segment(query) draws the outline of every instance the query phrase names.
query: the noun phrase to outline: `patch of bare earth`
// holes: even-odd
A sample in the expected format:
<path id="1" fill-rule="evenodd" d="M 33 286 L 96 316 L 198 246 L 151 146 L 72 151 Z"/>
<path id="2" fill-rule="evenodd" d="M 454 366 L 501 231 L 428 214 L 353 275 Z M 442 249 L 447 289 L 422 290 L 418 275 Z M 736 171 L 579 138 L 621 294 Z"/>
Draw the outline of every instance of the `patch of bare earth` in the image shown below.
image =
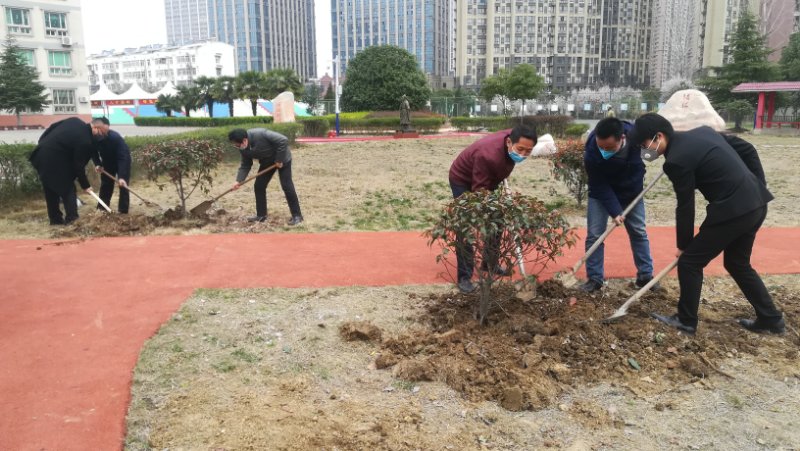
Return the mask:
<path id="1" fill-rule="evenodd" d="M 581 295 L 552 283 L 542 286 L 534 300 L 522 301 L 510 290 L 499 289 L 489 327 L 479 327 L 472 319 L 473 298 L 439 286 L 294 290 L 198 291 L 145 347 L 135 370 L 126 449 L 380 449 L 572 449 L 797 449 L 799 443 L 800 381 L 798 276 L 773 276 L 765 279 L 792 327 L 785 336 L 751 335 L 732 322 L 735 317 L 751 317 L 751 309 L 728 278 L 710 278 L 704 287 L 700 329 L 692 339 L 647 318 L 648 311 L 671 312 L 677 290 L 675 280 L 667 280 L 667 294 L 647 296 L 616 324 L 601 322 L 633 292 L 624 281 L 613 281 L 610 288 L 595 296 Z"/>

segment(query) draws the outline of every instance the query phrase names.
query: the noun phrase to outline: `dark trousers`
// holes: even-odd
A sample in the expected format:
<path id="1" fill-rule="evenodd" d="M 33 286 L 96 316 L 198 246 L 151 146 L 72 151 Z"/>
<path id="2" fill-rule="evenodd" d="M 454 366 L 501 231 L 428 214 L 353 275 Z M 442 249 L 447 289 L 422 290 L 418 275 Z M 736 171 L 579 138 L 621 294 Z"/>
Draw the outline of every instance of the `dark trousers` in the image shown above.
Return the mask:
<path id="1" fill-rule="evenodd" d="M 291 164 L 291 160 L 283 164 L 282 168 L 277 169 L 281 186 L 287 201 L 290 211 L 292 217 L 300 217 L 302 216 L 299 202 L 292 179 Z M 256 216 L 267 216 L 267 198 L 266 191 L 269 183 L 276 170 L 273 169 L 255 179 L 254 188 L 256 203 Z M 260 172 L 272 164 L 261 164 L 258 171 Z"/>
<path id="2" fill-rule="evenodd" d="M 457 246 L 456 252 L 457 266 L 457 281 L 471 279 L 474 271 L 474 249 L 471 244 L 465 242 L 464 238 L 460 236 L 456 238 L 461 244 Z M 485 269 L 489 268 L 493 270 L 497 268 L 499 253 L 497 247 L 500 239 L 500 235 L 493 237 L 485 237 L 484 250 L 482 257 L 482 267 Z M 454 199 L 471 190 L 467 187 L 455 184 L 450 182 L 451 189 Z"/>
<path id="3" fill-rule="evenodd" d="M 69 224 L 78 218 L 77 198 L 74 185 L 65 193 L 60 194 L 43 184 L 43 187 L 50 225 Z M 64 206 L 65 216 L 61 213 L 60 205 L 63 201 Z"/>
<path id="4" fill-rule="evenodd" d="M 703 281 L 703 268 L 720 253 L 724 251 L 724 266 L 756 311 L 757 319 L 765 324 L 773 324 L 782 318 L 782 314 L 775 308 L 773 301 L 760 277 L 750 264 L 752 249 L 756 235 L 767 214 L 767 207 L 765 206 L 754 211 L 723 223 L 710 226 L 701 226 L 699 232 L 681 255 L 678 262 L 678 275 L 680 287 L 680 297 L 678 305 L 678 316 L 682 323 L 695 327 L 698 322 L 698 311 Z"/>
<path id="5" fill-rule="evenodd" d="M 117 185 L 116 181 L 101 173 L 101 183 L 99 197 L 110 207 L 113 194 L 116 185 Z M 127 214 L 129 210 L 130 196 L 129 191 L 121 187 L 119 190 L 118 209 L 118 213 Z M 116 169 L 103 168 L 110 174 L 116 176 L 117 172 Z M 98 202 L 97 208 L 102 209 Z M 128 179 L 126 182 L 130 182 Z"/>

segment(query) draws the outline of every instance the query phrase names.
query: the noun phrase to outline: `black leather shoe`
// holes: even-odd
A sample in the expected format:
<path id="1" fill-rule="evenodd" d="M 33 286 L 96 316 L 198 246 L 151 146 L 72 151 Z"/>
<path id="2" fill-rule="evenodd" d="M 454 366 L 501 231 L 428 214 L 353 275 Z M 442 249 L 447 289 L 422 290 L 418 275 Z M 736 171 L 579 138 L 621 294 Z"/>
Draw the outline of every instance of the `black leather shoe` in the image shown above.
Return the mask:
<path id="1" fill-rule="evenodd" d="M 477 286 L 469 279 L 463 279 L 459 281 L 457 285 L 460 292 L 466 294 L 473 292 L 477 289 Z"/>
<path id="2" fill-rule="evenodd" d="M 303 222 L 304 221 L 302 217 L 303 216 L 294 216 L 296 217 L 292 217 L 287 223 L 288 225 L 293 226 L 297 225 Z"/>
<path id="3" fill-rule="evenodd" d="M 696 332 L 696 327 L 689 326 L 684 324 L 679 320 L 677 315 L 667 316 L 651 313 L 650 316 L 659 321 L 677 329 L 689 335 L 694 335 Z"/>
<path id="4" fill-rule="evenodd" d="M 247 218 L 248 223 L 249 222 L 264 222 L 267 220 L 267 216 L 254 216 L 252 217 Z"/>
<path id="5" fill-rule="evenodd" d="M 738 319 L 737 322 L 743 327 L 749 331 L 756 333 L 785 334 L 785 322 L 782 317 L 778 322 L 770 325 L 762 323 L 758 320 L 742 319 Z"/>
<path id="6" fill-rule="evenodd" d="M 595 280 L 590 279 L 585 282 L 578 287 L 579 290 L 587 293 L 591 293 L 603 289 L 604 284 Z"/>
<path id="7" fill-rule="evenodd" d="M 652 276 L 648 278 L 637 278 L 634 284 L 636 288 L 640 289 L 644 287 L 648 283 L 652 280 Z M 651 292 L 662 292 L 666 291 L 660 284 L 660 282 L 656 282 L 650 289 Z"/>

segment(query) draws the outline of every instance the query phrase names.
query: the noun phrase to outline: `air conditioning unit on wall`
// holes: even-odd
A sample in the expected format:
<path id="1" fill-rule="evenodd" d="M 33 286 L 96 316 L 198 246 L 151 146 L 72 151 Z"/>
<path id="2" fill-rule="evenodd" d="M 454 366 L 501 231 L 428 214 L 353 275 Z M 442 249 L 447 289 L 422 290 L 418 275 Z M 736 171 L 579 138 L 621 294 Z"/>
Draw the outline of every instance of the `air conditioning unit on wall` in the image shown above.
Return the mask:
<path id="1" fill-rule="evenodd" d="M 72 46 L 73 42 L 72 43 L 72 38 L 68 36 L 64 36 L 62 37 L 61 38 L 61 45 L 67 47 Z"/>
<path id="2" fill-rule="evenodd" d="M 88 103 L 88 98 L 85 96 L 80 96 L 79 98 L 79 102 L 82 103 Z"/>

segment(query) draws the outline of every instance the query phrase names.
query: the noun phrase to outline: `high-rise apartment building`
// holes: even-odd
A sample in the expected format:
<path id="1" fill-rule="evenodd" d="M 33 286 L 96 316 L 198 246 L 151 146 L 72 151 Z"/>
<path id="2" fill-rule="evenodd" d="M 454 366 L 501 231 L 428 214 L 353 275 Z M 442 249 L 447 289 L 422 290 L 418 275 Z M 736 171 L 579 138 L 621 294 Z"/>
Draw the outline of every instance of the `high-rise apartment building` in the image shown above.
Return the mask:
<path id="1" fill-rule="evenodd" d="M 760 30 L 767 40 L 766 45 L 774 51 L 769 57 L 769 61 L 776 62 L 780 60 L 782 51 L 789 41 L 789 37 L 793 32 L 795 28 L 795 15 L 797 12 L 798 0 L 759 0 L 760 5 L 758 6 L 760 23 Z"/>
<path id="2" fill-rule="evenodd" d="M 656 0 L 654 8 L 654 17 L 661 18 L 671 18 L 667 20 L 654 20 L 652 28 L 651 69 L 651 84 L 659 89 L 664 82 L 674 78 L 691 79 L 699 68 L 700 30 L 700 21 L 701 3 L 696 0 Z"/>
<path id="3" fill-rule="evenodd" d="M 452 66 L 453 0 L 331 0 L 332 32 L 332 49 L 335 56 L 339 56 L 342 73 L 346 72 L 347 62 L 360 51 L 368 47 L 383 45 L 394 45 L 405 49 L 415 56 L 422 71 L 435 80 L 452 75 Z"/>
<path id="4" fill-rule="evenodd" d="M 184 45 L 207 40 L 209 36 L 208 5 L 206 0 L 164 0 L 165 14 L 167 29 L 167 39 L 169 45 Z"/>
<path id="5" fill-rule="evenodd" d="M 23 113 L 22 119 L 23 125 L 38 125 L 45 126 L 70 116 L 81 116 L 88 120 L 91 114 L 89 99 L 89 88 L 85 57 L 85 51 L 80 0 L 39 0 L 35 2 L 20 0 L 0 0 L 4 21 L 0 30 L 0 41 L 4 42 L 9 36 L 15 40 L 28 64 L 36 68 L 39 74 L 39 80 L 46 88 L 51 104 L 40 113 Z M 16 125 L 16 117 L 0 111 L 0 125 Z"/>
<path id="6" fill-rule="evenodd" d="M 730 62 L 729 45 L 739 19 L 744 11 L 749 10 L 754 16 L 758 17 L 759 2 L 755 0 L 700 0 L 700 47 L 698 55 L 701 59 L 699 63 L 700 68 L 718 67 Z"/>
<path id="7" fill-rule="evenodd" d="M 483 78 L 493 75 L 501 68 L 510 69 L 517 64 L 532 64 L 551 88 L 563 91 L 599 84 L 641 87 L 648 86 L 650 77 L 648 69 L 653 0 L 559 0 L 539 1 L 497 0 L 458 0 L 456 12 L 456 79 L 461 85 L 475 87 Z"/>
<path id="8" fill-rule="evenodd" d="M 235 49 L 235 54 L 238 71 L 265 71 L 277 68 L 291 68 L 303 79 L 316 78 L 316 61 L 314 7 L 314 0 L 207 0 L 208 7 L 209 37 L 233 45 Z"/>

